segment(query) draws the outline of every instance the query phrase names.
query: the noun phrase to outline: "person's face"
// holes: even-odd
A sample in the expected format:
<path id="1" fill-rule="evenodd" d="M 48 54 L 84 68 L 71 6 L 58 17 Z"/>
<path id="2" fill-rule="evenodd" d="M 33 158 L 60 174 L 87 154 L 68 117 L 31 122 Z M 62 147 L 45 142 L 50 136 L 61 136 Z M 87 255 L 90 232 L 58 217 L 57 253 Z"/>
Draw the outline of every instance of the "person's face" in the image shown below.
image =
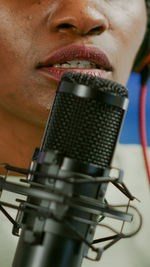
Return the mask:
<path id="1" fill-rule="evenodd" d="M 146 12 L 144 0 L 0 0 L 0 104 L 1 108 L 6 109 L 17 116 L 36 123 L 40 123 L 45 122 L 52 101 L 52 97 L 57 88 L 58 80 L 55 79 L 55 75 L 51 75 L 46 71 L 39 68 L 40 62 L 44 62 L 46 58 L 59 49 L 63 49 L 71 45 L 74 47 L 80 46 L 88 48 L 97 48 L 103 52 L 109 60 L 112 68 L 102 73 L 102 77 L 110 79 L 125 85 L 132 67 L 135 56 L 142 42 L 144 36 L 146 25 Z M 53 69 L 52 73 L 56 73 L 58 66 Z"/>

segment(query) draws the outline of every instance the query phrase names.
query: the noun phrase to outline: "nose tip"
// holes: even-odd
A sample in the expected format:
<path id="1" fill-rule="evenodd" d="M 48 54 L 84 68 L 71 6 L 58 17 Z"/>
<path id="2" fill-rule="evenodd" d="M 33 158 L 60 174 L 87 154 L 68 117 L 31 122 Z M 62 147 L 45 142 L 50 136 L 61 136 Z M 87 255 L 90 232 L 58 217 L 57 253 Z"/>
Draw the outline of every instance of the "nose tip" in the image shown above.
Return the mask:
<path id="1" fill-rule="evenodd" d="M 109 27 L 109 23 L 107 19 L 103 13 L 95 8 L 89 7 L 83 9 L 76 6 L 77 7 L 71 9 L 65 8 L 63 10 L 57 9 L 51 18 L 49 22 L 49 26 L 51 31 L 56 32 L 68 33 L 70 31 L 82 36 L 91 35 L 98 35 L 104 32 Z"/>

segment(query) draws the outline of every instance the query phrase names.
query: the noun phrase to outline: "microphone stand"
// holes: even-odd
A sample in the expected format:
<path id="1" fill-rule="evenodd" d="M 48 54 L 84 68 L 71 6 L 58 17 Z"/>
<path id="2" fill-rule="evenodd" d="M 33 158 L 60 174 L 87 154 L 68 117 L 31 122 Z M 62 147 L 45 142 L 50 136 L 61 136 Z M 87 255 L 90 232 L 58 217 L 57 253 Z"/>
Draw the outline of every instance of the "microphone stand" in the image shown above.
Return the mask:
<path id="1" fill-rule="evenodd" d="M 37 202 L 33 204 L 19 200 L 21 202 L 19 207 L 8 203 L 0 202 L 1 209 L 5 215 L 13 224 L 13 234 L 19 236 L 19 228 L 23 229 L 24 233 L 19 240 L 19 250 L 20 254 L 16 255 L 13 266 L 19 266 L 17 262 L 22 259 L 22 267 L 26 266 L 30 267 L 49 266 L 74 267 L 81 266 L 83 257 L 87 257 L 89 247 L 95 254 L 94 260 L 99 260 L 104 252 L 104 248 L 99 249 L 92 246 L 95 229 L 101 218 L 106 216 L 128 222 L 132 222 L 132 215 L 117 210 L 106 203 L 102 203 L 102 199 L 104 195 L 109 182 L 113 183 L 124 194 L 132 201 L 134 198 L 122 182 L 122 171 L 118 170 L 118 177 L 109 177 L 110 169 L 106 169 L 103 176 L 96 176 L 86 175 L 81 173 L 80 165 L 78 164 L 78 173 L 73 172 L 77 165 L 72 159 L 66 158 L 58 159 L 58 154 L 53 152 L 47 152 L 41 155 L 42 163 L 39 160 L 42 170 L 36 171 L 37 167 L 37 162 L 34 155 L 34 161 L 32 162 L 30 170 L 26 170 L 7 165 L 5 167 L 7 171 L 15 171 L 24 174 L 28 174 L 28 179 L 20 179 L 21 184 L 16 184 L 11 182 L 7 182 L 4 178 L 0 177 L 0 189 L 20 194 L 35 199 L 39 199 L 43 201 L 51 201 L 51 207 L 40 207 Z M 24 228 L 26 214 L 30 214 L 30 219 L 34 216 L 41 219 L 37 222 L 31 230 Z M 52 185 L 42 185 L 31 180 L 36 177 L 44 177 L 53 179 L 55 182 L 55 189 Z M 6 212 L 3 206 L 10 207 L 19 211 L 15 221 Z M 113 237 L 108 247 L 119 241 L 123 236 L 118 234 Z M 95 200 L 97 185 L 100 184 L 99 193 Z M 99 170 L 94 168 L 92 174 L 98 174 Z M 72 166 L 70 172 L 68 172 L 68 165 Z M 47 157 L 49 160 L 49 167 L 47 168 Z M 90 196 L 86 196 L 85 192 L 90 192 Z M 43 230 L 46 234 L 43 240 Z M 59 166 L 55 163 L 57 158 Z M 38 233 L 34 230 L 38 227 Z M 72 194 L 75 190 L 76 195 Z M 47 173 L 43 170 L 47 169 Z M 69 217 L 67 213 L 69 209 Z M 64 170 L 67 169 L 67 174 Z M 61 166 L 60 165 L 62 159 Z"/>

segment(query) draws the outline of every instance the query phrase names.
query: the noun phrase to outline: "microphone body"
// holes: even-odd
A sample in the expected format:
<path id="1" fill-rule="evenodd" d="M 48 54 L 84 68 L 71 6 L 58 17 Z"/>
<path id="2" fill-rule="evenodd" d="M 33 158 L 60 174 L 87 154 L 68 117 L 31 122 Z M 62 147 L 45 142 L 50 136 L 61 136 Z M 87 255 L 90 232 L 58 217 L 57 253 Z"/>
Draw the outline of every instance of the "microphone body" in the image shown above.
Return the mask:
<path id="1" fill-rule="evenodd" d="M 38 190 L 39 186 L 43 187 L 43 195 L 38 197 L 29 196 L 26 202 L 22 204 L 22 209 L 18 214 L 18 221 L 22 226 L 22 230 L 12 267 L 80 267 L 82 263 L 83 257 L 87 256 L 88 248 L 88 244 L 92 244 L 95 228 L 100 215 L 107 213 L 103 207 L 107 184 L 107 182 L 95 183 L 97 177 L 108 176 L 108 170 L 112 160 L 127 105 L 127 90 L 123 87 L 111 81 L 91 77 L 91 76 L 67 73 L 63 78 L 56 93 L 52 109 L 47 124 L 39 152 L 34 157 L 31 166 L 31 170 L 36 173 L 28 176 L 29 181 L 30 179 L 31 188 Z M 101 210 L 93 210 L 92 199 L 98 199 Z M 82 183 L 78 182 L 81 178 L 90 181 L 87 183 Z"/>

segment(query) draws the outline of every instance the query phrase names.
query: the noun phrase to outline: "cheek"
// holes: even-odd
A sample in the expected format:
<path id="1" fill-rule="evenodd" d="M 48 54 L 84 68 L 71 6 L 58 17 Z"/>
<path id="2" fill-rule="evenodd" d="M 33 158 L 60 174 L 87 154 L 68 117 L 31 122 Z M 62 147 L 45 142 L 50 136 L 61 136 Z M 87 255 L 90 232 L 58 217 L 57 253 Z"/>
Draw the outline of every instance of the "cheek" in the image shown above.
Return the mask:
<path id="1" fill-rule="evenodd" d="M 125 29 L 123 29 L 123 35 L 121 31 L 120 34 L 120 39 L 122 43 L 123 47 L 124 50 L 128 50 L 129 52 L 129 56 L 133 56 L 134 57 L 138 51 L 143 40 L 146 29 L 146 16 L 144 21 L 144 19 L 134 20 L 133 23 L 127 23 Z"/>
<path id="2" fill-rule="evenodd" d="M 133 64 L 137 53 L 143 40 L 145 34 L 146 28 L 146 14 L 144 6 L 141 12 L 133 12 L 127 15 L 122 19 L 120 24 L 120 28 L 117 28 L 115 35 L 116 41 L 116 72 L 117 78 L 119 82 L 125 85 L 127 83 L 128 77 L 132 69 Z"/>
<path id="3" fill-rule="evenodd" d="M 143 37 L 144 32 L 145 30 L 147 18 L 146 17 L 146 13 L 145 0 L 127 0 L 125 1 L 120 1 L 120 5 L 118 2 L 114 11 L 113 8 L 113 3 L 111 7 L 111 10 L 107 11 L 110 13 L 110 24 L 112 29 L 119 38 L 121 38 L 125 45 L 129 43 L 127 42 L 130 41 L 137 37 L 137 43 L 140 42 Z"/>
<path id="4" fill-rule="evenodd" d="M 25 25 L 21 24 L 13 15 L 10 8 L 8 11 L 5 7 L 0 10 L 0 19 L 3 23 L 0 24 L 0 60 L 1 64 L 0 65 L 0 101 L 2 106 L 5 103 L 17 103 L 20 87 L 21 89 L 24 77 L 27 63 L 27 57 L 30 46 L 30 40 L 29 35 L 25 34 Z"/>
<path id="5" fill-rule="evenodd" d="M 17 64 L 22 65 L 25 60 L 26 62 L 26 59 L 28 55 L 28 51 L 30 51 L 31 43 L 31 42 L 33 38 L 33 34 L 31 30 L 31 22 L 29 18 L 23 9 L 22 12 L 20 12 L 9 4 L 9 8 L 6 7 L 7 5 L 7 2 L 5 7 L 4 5 L 0 4 L 0 22 L 1 20 L 0 29 L 0 58 L 3 62 L 3 64 L 7 69 L 8 63 L 10 67 L 11 66 L 13 72 L 13 68 L 15 68 Z"/>

